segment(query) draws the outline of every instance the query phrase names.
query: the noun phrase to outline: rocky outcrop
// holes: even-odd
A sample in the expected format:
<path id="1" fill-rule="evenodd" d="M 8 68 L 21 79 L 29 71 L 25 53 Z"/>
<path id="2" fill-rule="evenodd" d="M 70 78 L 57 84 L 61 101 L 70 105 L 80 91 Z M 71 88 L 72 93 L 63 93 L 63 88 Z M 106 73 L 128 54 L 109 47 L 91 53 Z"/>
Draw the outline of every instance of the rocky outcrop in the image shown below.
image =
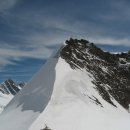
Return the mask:
<path id="1" fill-rule="evenodd" d="M 104 100 L 116 107 L 116 106 L 111 99 L 113 98 L 125 108 L 128 109 L 128 105 L 130 104 L 130 59 L 130 53 L 128 52 L 129 53 L 112 54 L 108 52 L 105 52 L 96 46 L 95 44 L 83 39 L 79 40 L 70 38 L 72 39 L 65 41 L 66 45 L 63 48 L 60 53 L 60 56 L 74 69 L 83 69 L 89 72 L 93 75 L 94 78 L 93 82 L 96 86 L 97 91 L 98 91 Z"/>

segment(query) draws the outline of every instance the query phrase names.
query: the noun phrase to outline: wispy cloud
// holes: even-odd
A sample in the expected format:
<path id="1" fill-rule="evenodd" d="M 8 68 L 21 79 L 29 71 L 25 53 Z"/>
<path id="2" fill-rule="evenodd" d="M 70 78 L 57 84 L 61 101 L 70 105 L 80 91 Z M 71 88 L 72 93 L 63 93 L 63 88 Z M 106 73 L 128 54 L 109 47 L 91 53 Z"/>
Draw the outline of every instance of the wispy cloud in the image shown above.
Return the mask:
<path id="1" fill-rule="evenodd" d="M 9 9 L 13 7 L 14 5 L 15 7 L 15 5 L 18 0 L 0 0 L 0 11 L 4 11 Z"/>
<path id="2" fill-rule="evenodd" d="M 96 37 L 98 38 L 88 38 L 95 43 L 99 44 L 108 45 L 122 45 L 130 47 L 130 39 L 125 38 L 121 39 L 117 39 L 109 37 L 103 37 L 105 38 L 101 37 Z"/>
<path id="3" fill-rule="evenodd" d="M 1 68 L 5 66 L 6 65 L 10 64 L 11 65 L 15 65 L 15 63 L 11 61 L 9 61 L 11 60 L 6 57 L 2 57 L 1 59 L 0 57 L 0 66 Z"/>
<path id="4" fill-rule="evenodd" d="M 42 47 L 41 49 L 40 47 L 35 49 L 34 48 L 30 50 L 21 50 L 18 48 L 0 48 L 0 57 L 2 57 L 0 60 L 0 65 L 3 66 L 8 64 L 12 64 L 16 65 L 15 64 L 13 61 L 13 60 L 17 61 L 21 60 L 25 58 L 29 58 L 42 59 L 47 59 L 50 55 L 52 51 L 52 50 L 46 47 Z"/>
<path id="5" fill-rule="evenodd" d="M 129 19 L 129 7 L 127 1 L 116 0 L 114 1 L 112 0 L 104 2 L 107 4 L 102 5 L 103 1 L 97 2 L 95 0 L 95 4 L 85 0 L 81 0 L 80 5 L 78 0 L 72 1 L 67 0 L 62 3 L 59 0 L 54 2 L 50 1 L 43 1 L 45 2 L 39 1 L 37 2 L 33 0 L 32 4 L 28 3 L 28 1 L 23 1 L 22 8 L 17 8 L 12 11 L 9 11 L 4 14 L 2 18 L 3 18 L 4 22 L 2 22 L 0 34 L 1 35 L 0 48 L 0 57 L 2 57 L 0 60 L 0 65 L 13 64 L 13 59 L 20 60 L 28 57 L 38 59 L 44 59 L 48 58 L 52 51 L 53 50 L 48 47 L 52 46 L 56 46 L 58 44 L 71 37 L 80 38 L 84 38 L 89 40 L 92 42 L 100 44 L 119 45 L 123 45 L 130 46 L 129 40 L 130 42 L 129 34 L 130 32 L 128 28 L 129 24 L 125 24 L 125 20 L 128 21 Z M 0 0 L 0 11 L 4 10 L 8 10 L 16 6 L 16 5 L 19 0 Z"/>

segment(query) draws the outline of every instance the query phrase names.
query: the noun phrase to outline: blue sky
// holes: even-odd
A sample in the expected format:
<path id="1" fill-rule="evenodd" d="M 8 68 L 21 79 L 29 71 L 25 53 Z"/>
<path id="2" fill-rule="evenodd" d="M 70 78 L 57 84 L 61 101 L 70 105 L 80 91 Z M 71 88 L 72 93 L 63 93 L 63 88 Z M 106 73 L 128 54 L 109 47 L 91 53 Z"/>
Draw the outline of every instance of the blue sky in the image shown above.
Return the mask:
<path id="1" fill-rule="evenodd" d="M 0 0 L 0 83 L 8 78 L 11 78 L 17 81 L 28 81 L 37 70 L 42 66 L 58 44 L 60 44 L 65 40 L 71 37 L 78 38 L 84 38 L 99 45 L 101 47 L 106 50 L 115 51 L 126 51 L 130 49 L 130 23 L 130 0 L 63 0 L 4 0 Z"/>

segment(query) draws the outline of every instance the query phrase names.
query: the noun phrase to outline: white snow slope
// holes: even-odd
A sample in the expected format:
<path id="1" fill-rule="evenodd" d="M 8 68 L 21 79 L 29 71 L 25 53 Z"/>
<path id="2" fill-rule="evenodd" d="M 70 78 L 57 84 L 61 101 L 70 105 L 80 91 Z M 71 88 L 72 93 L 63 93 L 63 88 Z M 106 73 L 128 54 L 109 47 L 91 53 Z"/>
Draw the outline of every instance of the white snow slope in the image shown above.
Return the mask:
<path id="1" fill-rule="evenodd" d="M 52 130 L 130 130 L 130 115 L 123 107 L 113 100 L 113 101 L 117 108 L 113 106 L 104 100 L 102 98 L 99 94 L 95 88 L 96 87 L 91 81 L 93 80 L 93 76 L 89 73 L 83 70 L 75 70 L 71 69 L 68 63 L 67 63 L 61 58 L 54 56 L 49 59 L 49 60 L 44 66 L 20 92 L 16 96 L 8 105 L 0 116 L 0 130 L 40 130 L 44 129 L 46 125 Z M 103 107 L 94 103 L 94 96 L 98 99 L 103 106 Z"/>
<path id="2" fill-rule="evenodd" d="M 0 92 L 0 113 L 3 111 L 5 107 L 14 96 L 10 94 L 6 95 L 8 94 L 4 94 Z"/>

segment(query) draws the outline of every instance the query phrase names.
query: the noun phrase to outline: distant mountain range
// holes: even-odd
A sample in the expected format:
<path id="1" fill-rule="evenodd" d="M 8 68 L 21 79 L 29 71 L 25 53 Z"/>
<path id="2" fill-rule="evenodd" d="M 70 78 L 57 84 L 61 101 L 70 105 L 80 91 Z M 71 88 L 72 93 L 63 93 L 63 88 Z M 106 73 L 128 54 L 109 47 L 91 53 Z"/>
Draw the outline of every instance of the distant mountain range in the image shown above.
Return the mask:
<path id="1" fill-rule="evenodd" d="M 17 84 L 18 83 L 16 83 L 11 79 L 9 79 L 4 82 L 0 84 L 0 114 L 2 112 L 4 108 L 15 95 L 25 86 L 25 83 L 22 82 Z"/>

